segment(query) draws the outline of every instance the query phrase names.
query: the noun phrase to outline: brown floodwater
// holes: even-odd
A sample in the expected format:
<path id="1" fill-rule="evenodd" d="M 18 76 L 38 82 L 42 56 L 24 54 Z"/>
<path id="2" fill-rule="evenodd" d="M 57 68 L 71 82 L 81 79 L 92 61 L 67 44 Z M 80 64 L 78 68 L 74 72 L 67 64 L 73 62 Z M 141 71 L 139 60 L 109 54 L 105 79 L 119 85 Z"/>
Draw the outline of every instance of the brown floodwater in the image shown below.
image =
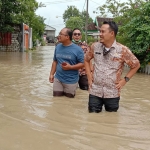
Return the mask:
<path id="1" fill-rule="evenodd" d="M 119 112 L 110 113 L 103 110 L 100 114 L 92 113 L 88 113 L 87 107 L 88 103 L 88 92 L 77 89 L 76 97 L 72 99 L 64 97 L 52 97 L 52 90 L 53 84 L 49 83 L 49 73 L 53 57 L 54 47 L 52 46 L 44 46 L 35 51 L 26 53 L 14 52 L 0 52 L 0 150 L 149 150 L 150 148 L 150 75 L 137 73 L 126 85 L 122 90 L 120 104 Z M 128 70 L 126 68 L 124 74 Z"/>

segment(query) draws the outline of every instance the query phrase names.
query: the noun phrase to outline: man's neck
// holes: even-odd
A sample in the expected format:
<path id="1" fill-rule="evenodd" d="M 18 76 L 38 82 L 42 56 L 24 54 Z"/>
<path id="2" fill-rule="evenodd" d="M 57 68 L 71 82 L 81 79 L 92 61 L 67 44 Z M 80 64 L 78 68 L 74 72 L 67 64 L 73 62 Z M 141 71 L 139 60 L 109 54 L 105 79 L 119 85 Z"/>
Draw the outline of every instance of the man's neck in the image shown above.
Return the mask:
<path id="1" fill-rule="evenodd" d="M 111 48 L 112 46 L 116 40 L 112 40 L 114 41 L 110 41 L 110 42 L 105 44 L 104 42 L 103 45 L 107 48 Z"/>
<path id="2" fill-rule="evenodd" d="M 69 41 L 62 43 L 64 46 L 70 46 L 72 43 L 72 41 Z"/>
<path id="3" fill-rule="evenodd" d="M 72 40 L 73 43 L 77 44 L 81 43 L 81 40 L 78 41 Z"/>

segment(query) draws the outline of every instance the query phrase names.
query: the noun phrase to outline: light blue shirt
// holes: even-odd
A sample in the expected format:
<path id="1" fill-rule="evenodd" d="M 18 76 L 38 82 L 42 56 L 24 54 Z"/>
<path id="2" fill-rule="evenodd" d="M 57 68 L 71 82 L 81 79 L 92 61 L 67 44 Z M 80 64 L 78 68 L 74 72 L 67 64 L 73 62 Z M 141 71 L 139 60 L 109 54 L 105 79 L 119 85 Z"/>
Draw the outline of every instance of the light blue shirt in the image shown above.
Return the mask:
<path id="1" fill-rule="evenodd" d="M 56 46 L 53 60 L 56 61 L 57 61 L 57 65 L 56 69 L 55 78 L 56 78 L 61 82 L 67 84 L 73 84 L 78 82 L 79 78 L 79 74 L 78 70 L 63 70 L 61 66 L 62 62 L 66 62 L 70 64 L 71 65 L 75 65 L 79 63 L 83 63 L 84 61 L 84 55 L 83 51 L 80 47 L 73 43 L 71 45 L 67 46 L 65 46 L 61 43 Z"/>

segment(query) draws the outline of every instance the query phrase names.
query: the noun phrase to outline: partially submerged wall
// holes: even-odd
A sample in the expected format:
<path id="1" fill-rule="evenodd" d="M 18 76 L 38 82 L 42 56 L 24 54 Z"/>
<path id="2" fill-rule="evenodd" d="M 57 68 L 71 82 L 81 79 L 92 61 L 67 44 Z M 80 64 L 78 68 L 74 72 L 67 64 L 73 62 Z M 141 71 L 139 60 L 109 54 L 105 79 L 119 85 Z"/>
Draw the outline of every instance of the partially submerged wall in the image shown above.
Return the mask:
<path id="1" fill-rule="evenodd" d="M 21 49 L 21 44 L 19 42 L 19 37 L 20 39 L 19 35 L 19 31 L 17 32 L 11 33 L 11 38 L 12 36 L 11 40 L 11 44 L 9 45 L 0 45 L 0 51 L 7 52 L 14 52 L 22 50 Z"/>

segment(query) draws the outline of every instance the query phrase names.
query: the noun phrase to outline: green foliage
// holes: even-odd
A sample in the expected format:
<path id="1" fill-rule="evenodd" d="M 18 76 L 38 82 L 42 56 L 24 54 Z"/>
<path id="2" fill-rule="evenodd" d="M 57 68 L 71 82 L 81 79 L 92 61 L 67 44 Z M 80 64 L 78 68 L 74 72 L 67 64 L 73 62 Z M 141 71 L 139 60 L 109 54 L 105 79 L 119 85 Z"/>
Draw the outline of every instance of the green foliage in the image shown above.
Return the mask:
<path id="1" fill-rule="evenodd" d="M 15 15 L 19 13 L 20 7 L 21 5 L 18 0 L 0 0 L 0 32 L 12 32 L 13 30 L 12 26 L 10 26 L 14 23 L 13 20 L 13 15 Z"/>
<path id="2" fill-rule="evenodd" d="M 22 22 L 28 25 L 32 28 L 33 34 L 33 42 L 37 41 L 36 40 L 36 39 L 40 39 L 44 31 L 45 27 L 44 21 L 45 19 L 43 17 L 39 16 L 38 17 L 35 13 L 36 9 L 38 9 L 38 7 L 42 7 L 41 3 L 40 5 L 35 1 L 37 0 L 24 0 L 26 1 L 20 0 L 21 6 L 20 12 L 19 14 L 12 16 L 14 17 L 13 19 L 15 23 L 19 23 Z"/>
<path id="3" fill-rule="evenodd" d="M 96 13 L 100 13 L 98 14 L 102 17 L 114 17 L 112 18 L 122 15 L 128 8 L 128 4 L 125 2 L 121 3 L 120 1 L 114 0 L 106 0 L 106 3 L 101 6 L 100 6 L 96 9 L 98 10 L 94 12 Z"/>
<path id="4" fill-rule="evenodd" d="M 13 15 L 14 18 L 13 19 L 14 22 L 17 23 L 23 22 L 27 24 L 29 24 L 35 15 L 35 12 L 38 7 L 38 2 L 37 4 L 36 0 L 17 0 L 20 1 L 20 5 L 21 4 L 19 13 L 17 15 Z"/>
<path id="5" fill-rule="evenodd" d="M 74 6 L 68 6 L 67 11 L 66 9 L 63 15 L 64 22 L 66 22 L 69 18 L 74 17 L 79 17 L 80 15 L 80 13 L 78 9 Z"/>
<path id="6" fill-rule="evenodd" d="M 63 18 L 66 25 L 66 26 L 72 28 L 70 29 L 79 28 L 83 31 L 84 29 L 85 31 L 86 17 L 86 11 L 84 11 L 80 12 L 75 6 L 68 6 L 67 11 L 66 9 L 63 15 Z M 90 17 L 88 13 L 88 24 L 92 23 L 93 21 L 91 17 Z"/>
<path id="7" fill-rule="evenodd" d="M 144 68 L 150 61 L 150 13 L 150 1 L 142 0 L 130 0 L 126 2 L 120 3 L 120 1 L 114 0 L 107 0 L 105 4 L 99 7 L 98 8 L 99 11 L 101 16 L 109 16 L 113 17 L 116 22 L 119 26 L 119 32 L 117 36 L 117 40 L 121 43 L 129 47 L 132 51 L 137 57 L 140 61 L 141 65 L 141 68 Z"/>
<path id="8" fill-rule="evenodd" d="M 37 40 L 35 39 L 40 39 L 42 37 L 45 27 L 44 21 L 45 19 L 44 18 L 40 16 L 34 15 L 32 19 L 29 23 L 29 26 L 32 27 L 33 31 L 32 30 L 33 34 L 33 42 Z"/>
<path id="9" fill-rule="evenodd" d="M 140 5 L 140 7 L 136 7 L 135 9 L 129 9 L 122 17 L 127 19 L 124 21 L 122 21 L 123 25 L 120 26 L 120 31 L 118 35 L 121 36 L 122 34 L 122 38 L 121 39 L 123 44 L 127 45 L 137 57 L 139 59 L 141 64 L 141 68 L 144 68 L 150 61 L 150 25 L 149 27 L 150 21 L 150 16 L 149 18 L 150 10 L 150 2 L 141 2 Z"/>
<path id="10" fill-rule="evenodd" d="M 99 13 L 99 16 L 104 17 L 113 17 L 111 18 L 121 17 L 127 12 L 131 10 L 135 10 L 133 9 L 137 8 L 143 4 L 144 0 L 129 0 L 125 2 L 122 2 L 121 4 L 120 0 L 106 0 L 106 3 L 101 6 L 100 6 L 96 9 L 98 10 L 93 12 L 98 13 Z M 122 19 L 126 19 L 128 18 L 124 18 Z"/>
<path id="11" fill-rule="evenodd" d="M 71 18 L 67 20 L 66 23 L 66 27 L 67 27 L 73 30 L 74 28 L 78 28 L 82 31 L 83 31 L 83 27 L 84 25 L 82 19 L 79 17 L 69 17 Z"/>
<path id="12" fill-rule="evenodd" d="M 30 26 L 33 30 L 33 41 L 35 41 L 37 39 L 41 38 L 41 37 L 43 33 L 45 28 L 44 19 L 45 18 L 36 15 L 35 12 L 38 7 L 42 7 L 42 4 L 39 5 L 36 1 L 37 0 L 0 0 L 0 32 L 13 32 L 13 28 L 12 25 L 15 24 L 19 24 L 24 23 Z"/>
<path id="13" fill-rule="evenodd" d="M 86 20 L 86 11 L 82 11 L 80 14 L 80 18 L 82 19 L 84 24 L 85 24 Z M 93 21 L 93 20 L 89 15 L 88 13 L 88 24 L 92 23 Z"/>
<path id="14" fill-rule="evenodd" d="M 95 39 L 91 36 L 87 36 L 87 43 L 89 44 L 97 41 L 97 39 Z M 85 33 L 82 32 L 82 39 L 80 40 L 85 41 Z"/>
<path id="15" fill-rule="evenodd" d="M 41 42 L 41 46 L 45 46 L 46 44 L 46 43 L 43 39 Z"/>

